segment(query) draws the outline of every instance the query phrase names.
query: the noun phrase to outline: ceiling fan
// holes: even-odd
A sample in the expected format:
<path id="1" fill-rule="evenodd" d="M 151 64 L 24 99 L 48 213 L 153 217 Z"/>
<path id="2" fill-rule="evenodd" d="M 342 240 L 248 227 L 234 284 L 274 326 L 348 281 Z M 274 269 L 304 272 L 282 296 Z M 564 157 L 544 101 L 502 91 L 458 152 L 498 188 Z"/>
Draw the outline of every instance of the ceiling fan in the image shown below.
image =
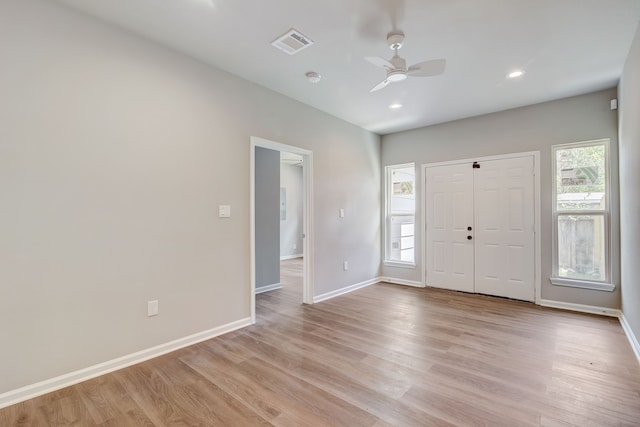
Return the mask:
<path id="1" fill-rule="evenodd" d="M 371 89 L 370 92 L 375 92 L 385 87 L 390 83 L 404 81 L 410 76 L 415 77 L 425 77 L 441 75 L 444 71 L 446 66 L 446 59 L 438 59 L 421 62 L 407 67 L 405 59 L 398 55 L 398 50 L 402 47 L 405 37 L 402 32 L 393 32 L 388 34 L 387 39 L 387 43 L 390 49 L 394 50 L 394 56 L 389 60 L 379 57 L 365 57 L 366 60 L 375 65 L 385 69 L 387 72 L 386 78 Z"/>

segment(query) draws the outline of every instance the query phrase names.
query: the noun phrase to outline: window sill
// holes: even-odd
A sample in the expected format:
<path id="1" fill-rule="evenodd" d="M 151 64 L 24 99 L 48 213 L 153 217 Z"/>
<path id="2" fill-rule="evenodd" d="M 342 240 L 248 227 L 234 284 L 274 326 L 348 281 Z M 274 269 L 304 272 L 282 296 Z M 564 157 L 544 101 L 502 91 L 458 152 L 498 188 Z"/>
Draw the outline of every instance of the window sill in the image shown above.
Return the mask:
<path id="1" fill-rule="evenodd" d="M 553 277 L 555 278 L 550 278 L 550 282 L 554 285 L 594 290 L 602 291 L 611 292 L 617 287 L 613 284 L 602 282 L 588 281 L 572 279 L 561 278 Z"/>
<path id="2" fill-rule="evenodd" d="M 415 269 L 417 264 L 408 262 L 390 261 L 385 261 L 382 263 L 386 266 L 391 267 L 402 268 L 411 269 Z"/>

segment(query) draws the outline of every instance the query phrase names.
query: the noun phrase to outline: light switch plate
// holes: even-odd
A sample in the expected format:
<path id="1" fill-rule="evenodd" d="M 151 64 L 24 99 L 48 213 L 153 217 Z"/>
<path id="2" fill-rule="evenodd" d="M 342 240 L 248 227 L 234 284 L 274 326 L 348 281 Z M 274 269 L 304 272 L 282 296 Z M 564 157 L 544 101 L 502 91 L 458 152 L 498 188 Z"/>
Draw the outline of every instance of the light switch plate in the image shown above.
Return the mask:
<path id="1" fill-rule="evenodd" d="M 148 301 L 148 314 L 146 314 L 150 317 L 158 315 L 159 308 L 158 304 L 158 300 L 151 300 L 153 301 Z"/>
<path id="2" fill-rule="evenodd" d="M 219 205 L 219 217 L 222 218 L 227 218 L 231 217 L 231 206 L 229 205 Z"/>

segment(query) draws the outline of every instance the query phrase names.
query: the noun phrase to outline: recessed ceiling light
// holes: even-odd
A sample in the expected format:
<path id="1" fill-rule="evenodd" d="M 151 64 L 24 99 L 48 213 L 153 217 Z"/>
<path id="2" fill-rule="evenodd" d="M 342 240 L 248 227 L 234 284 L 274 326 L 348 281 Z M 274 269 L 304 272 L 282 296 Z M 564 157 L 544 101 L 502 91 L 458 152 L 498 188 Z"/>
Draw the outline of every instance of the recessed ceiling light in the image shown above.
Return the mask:
<path id="1" fill-rule="evenodd" d="M 313 71 L 306 73 L 306 76 L 309 82 L 313 83 L 317 83 L 321 80 L 322 76 L 318 73 Z"/>
<path id="2" fill-rule="evenodd" d="M 392 103 L 394 104 L 390 104 L 389 107 L 391 109 L 398 109 L 402 108 L 403 105 L 399 103 Z"/>
<path id="3" fill-rule="evenodd" d="M 516 70 L 507 75 L 509 76 L 508 77 L 512 79 L 514 78 L 521 77 L 524 73 L 524 71 L 520 70 Z"/>

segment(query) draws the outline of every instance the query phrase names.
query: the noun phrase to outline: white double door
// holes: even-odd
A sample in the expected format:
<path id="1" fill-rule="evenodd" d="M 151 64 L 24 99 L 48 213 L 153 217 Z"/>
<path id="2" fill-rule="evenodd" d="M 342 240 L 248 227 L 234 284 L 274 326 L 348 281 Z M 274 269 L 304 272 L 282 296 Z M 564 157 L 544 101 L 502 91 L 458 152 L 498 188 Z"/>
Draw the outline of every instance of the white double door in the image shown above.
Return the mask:
<path id="1" fill-rule="evenodd" d="M 426 239 L 426 284 L 430 286 L 468 292 L 500 296 L 534 302 L 535 249 L 534 220 L 535 216 L 533 156 L 525 156 L 478 162 L 475 168 L 473 162 L 448 165 L 427 167 L 425 179 Z"/>

